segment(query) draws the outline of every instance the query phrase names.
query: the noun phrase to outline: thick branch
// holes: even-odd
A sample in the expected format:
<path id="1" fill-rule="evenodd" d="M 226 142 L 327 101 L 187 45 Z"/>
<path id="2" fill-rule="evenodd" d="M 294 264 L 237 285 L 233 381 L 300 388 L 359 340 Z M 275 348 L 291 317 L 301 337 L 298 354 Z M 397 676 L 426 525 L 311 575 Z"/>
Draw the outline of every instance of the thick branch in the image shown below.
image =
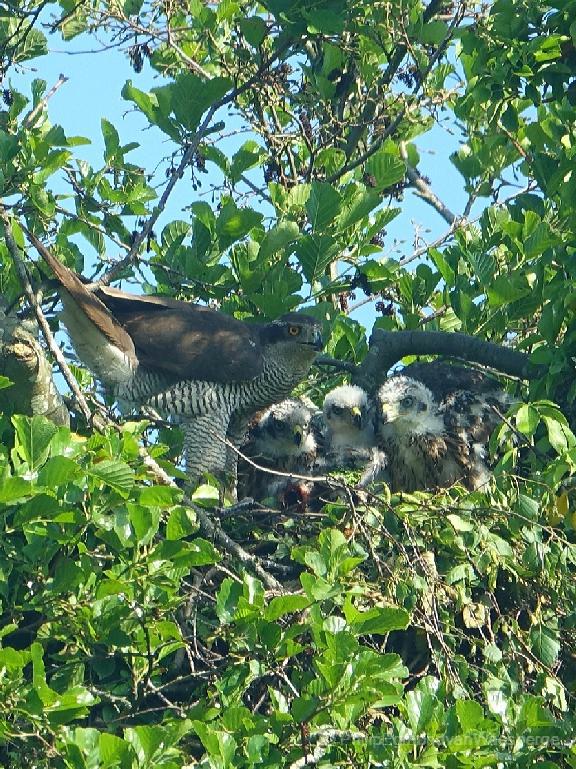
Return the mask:
<path id="1" fill-rule="evenodd" d="M 69 413 L 53 380 L 52 367 L 33 332 L 15 316 L 7 316 L 0 310 L 0 374 L 8 377 L 14 385 L 0 390 L 0 412 L 45 416 L 58 425 L 69 425 Z"/>
<path id="2" fill-rule="evenodd" d="M 88 422 L 91 418 L 91 412 L 85 398 L 69 368 L 62 352 L 56 343 L 30 282 L 26 268 L 18 247 L 12 235 L 10 220 L 4 208 L 0 206 L 0 219 L 3 225 L 5 241 L 26 296 L 34 312 L 42 334 L 50 350 L 54 356 L 67 383 L 75 397 L 77 405 Z"/>
<path id="3" fill-rule="evenodd" d="M 449 333 L 438 331 L 396 331 L 392 332 L 375 329 L 371 335 L 369 352 L 353 377 L 354 382 L 369 391 L 376 389 L 385 379 L 390 368 L 407 355 L 439 355 L 458 358 L 487 366 L 503 374 L 523 379 L 533 379 L 543 375 L 542 368 L 531 363 L 528 356 L 524 353 L 514 350 L 461 333 Z"/>

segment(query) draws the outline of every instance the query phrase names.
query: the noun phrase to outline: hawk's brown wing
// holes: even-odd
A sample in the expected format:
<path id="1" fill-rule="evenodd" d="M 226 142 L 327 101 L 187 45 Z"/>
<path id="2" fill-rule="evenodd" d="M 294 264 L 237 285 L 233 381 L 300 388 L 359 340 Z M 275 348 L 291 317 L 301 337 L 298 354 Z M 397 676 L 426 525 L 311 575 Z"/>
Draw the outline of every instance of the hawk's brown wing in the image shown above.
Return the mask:
<path id="1" fill-rule="evenodd" d="M 97 294 L 133 340 L 140 365 L 173 374 L 182 379 L 193 379 L 218 382 L 246 381 L 259 375 L 262 370 L 262 350 L 259 324 L 249 324 L 209 308 L 167 297 L 130 295 L 116 289 L 99 288 Z"/>

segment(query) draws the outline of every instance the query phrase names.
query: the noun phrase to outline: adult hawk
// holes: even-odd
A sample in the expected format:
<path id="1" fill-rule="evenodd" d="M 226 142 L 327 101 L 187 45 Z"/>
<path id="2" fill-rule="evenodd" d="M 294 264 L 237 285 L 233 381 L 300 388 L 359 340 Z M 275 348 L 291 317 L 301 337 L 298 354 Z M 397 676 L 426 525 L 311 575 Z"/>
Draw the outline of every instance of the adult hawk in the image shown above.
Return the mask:
<path id="1" fill-rule="evenodd" d="M 295 496 L 301 482 L 298 478 L 292 481 L 287 475 L 311 475 L 313 466 L 316 459 L 317 446 L 311 423 L 315 410 L 300 399 L 290 398 L 273 405 L 255 419 L 249 431 L 248 440 L 241 451 L 256 464 L 271 470 L 277 470 L 285 475 L 276 475 L 259 470 L 248 463 L 242 462 L 239 474 L 239 483 L 243 495 L 253 497 L 258 500 L 271 499 L 283 506 L 291 502 L 285 496 L 294 489 Z"/>
<path id="2" fill-rule="evenodd" d="M 306 375 L 322 344 L 319 326 L 313 318 L 292 312 L 269 324 L 249 324 L 209 308 L 161 296 L 136 296 L 106 286 L 89 293 L 79 276 L 59 262 L 34 238 L 33 243 L 50 266 L 60 284 L 59 291 L 64 309 L 63 319 L 78 356 L 111 391 L 122 407 L 149 406 L 165 416 L 176 416 L 183 429 L 186 469 L 190 479 L 196 482 L 205 471 L 236 477 L 236 452 L 226 446 L 226 439 L 236 446 L 243 440 L 249 420 L 257 411 L 285 398 Z"/>
<path id="3" fill-rule="evenodd" d="M 377 392 L 377 411 L 376 432 L 378 443 L 387 456 L 386 479 L 393 491 L 406 491 L 446 487 L 458 482 L 472 490 L 479 488 L 487 482 L 489 473 L 485 460 L 485 446 L 493 429 L 501 420 L 499 414 L 506 411 L 511 402 L 510 397 L 502 391 L 474 392 L 467 390 L 457 390 L 446 394 L 443 402 L 438 402 L 429 388 L 425 384 L 410 377 L 400 375 L 389 378 Z"/>

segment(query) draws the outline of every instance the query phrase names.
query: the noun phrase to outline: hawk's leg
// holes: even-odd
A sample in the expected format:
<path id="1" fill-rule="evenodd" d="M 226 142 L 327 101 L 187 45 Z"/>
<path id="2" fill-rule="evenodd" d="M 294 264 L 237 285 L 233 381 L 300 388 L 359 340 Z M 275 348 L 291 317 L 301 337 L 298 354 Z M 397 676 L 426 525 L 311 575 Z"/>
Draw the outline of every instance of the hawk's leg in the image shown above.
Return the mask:
<path id="1" fill-rule="evenodd" d="M 237 501 L 237 477 L 238 455 L 233 447 L 239 447 L 245 442 L 248 431 L 248 418 L 241 414 L 236 414 L 232 416 L 229 424 L 227 434 L 227 439 L 233 446 L 227 445 L 225 462 L 226 490 L 231 496 L 233 501 Z"/>
<path id="2" fill-rule="evenodd" d="M 222 479 L 225 474 L 227 453 L 225 441 L 229 420 L 229 414 L 213 412 L 208 414 L 192 418 L 186 418 L 183 422 L 185 471 L 192 483 L 198 482 L 204 472 L 211 472 Z"/>

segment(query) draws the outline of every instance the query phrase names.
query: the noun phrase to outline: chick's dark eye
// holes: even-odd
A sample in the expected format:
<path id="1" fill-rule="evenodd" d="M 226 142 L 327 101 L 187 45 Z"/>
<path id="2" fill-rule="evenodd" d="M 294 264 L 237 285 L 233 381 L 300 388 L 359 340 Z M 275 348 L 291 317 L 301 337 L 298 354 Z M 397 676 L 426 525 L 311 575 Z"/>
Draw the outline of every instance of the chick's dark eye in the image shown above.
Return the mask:
<path id="1" fill-rule="evenodd" d="M 300 334 L 301 330 L 299 326 L 290 326 L 288 329 L 288 333 L 292 336 L 296 336 Z"/>
<path id="2" fill-rule="evenodd" d="M 332 407 L 332 412 L 335 414 L 340 414 L 344 411 L 343 407 L 342 407 L 334 405 Z"/>
<path id="3" fill-rule="evenodd" d="M 408 408 L 412 406 L 414 401 L 413 397 L 409 396 L 405 396 L 400 402 L 401 406 L 404 408 Z"/>

